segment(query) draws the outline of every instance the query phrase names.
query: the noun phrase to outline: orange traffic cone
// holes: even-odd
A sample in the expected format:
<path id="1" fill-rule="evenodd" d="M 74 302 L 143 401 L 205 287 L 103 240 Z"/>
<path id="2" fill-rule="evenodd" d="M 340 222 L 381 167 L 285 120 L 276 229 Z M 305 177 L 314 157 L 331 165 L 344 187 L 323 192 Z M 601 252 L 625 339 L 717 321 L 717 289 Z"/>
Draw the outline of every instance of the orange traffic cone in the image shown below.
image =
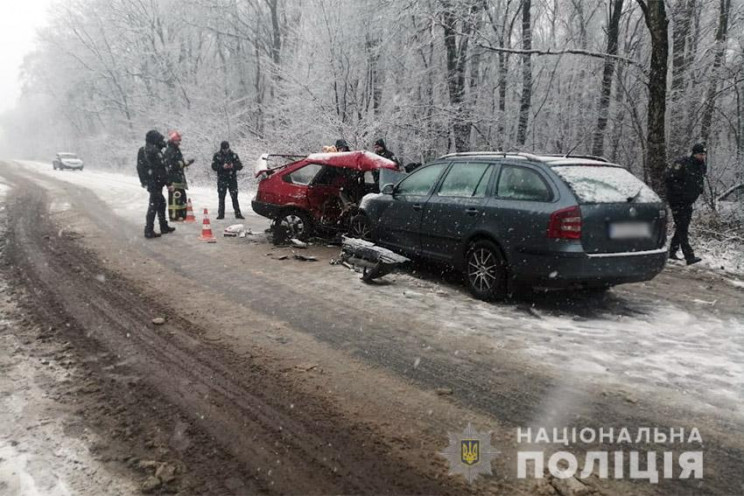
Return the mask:
<path id="1" fill-rule="evenodd" d="M 212 231 L 207 208 L 204 209 L 204 214 L 202 232 L 199 238 L 200 240 L 205 241 L 211 243 L 216 243 L 216 239 L 213 234 Z"/>
<path id="2" fill-rule="evenodd" d="M 185 220 L 184 218 L 184 222 L 191 223 L 195 223 L 196 219 L 193 210 L 191 199 L 188 199 L 187 204 L 187 214 Z"/>

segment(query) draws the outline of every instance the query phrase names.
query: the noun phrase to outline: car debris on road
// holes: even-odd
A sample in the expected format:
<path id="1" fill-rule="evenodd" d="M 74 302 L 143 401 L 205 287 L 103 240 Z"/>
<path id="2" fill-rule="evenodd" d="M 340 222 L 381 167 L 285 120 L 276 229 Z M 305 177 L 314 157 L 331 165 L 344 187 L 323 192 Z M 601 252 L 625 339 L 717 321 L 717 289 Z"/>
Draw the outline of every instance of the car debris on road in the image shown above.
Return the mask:
<path id="1" fill-rule="evenodd" d="M 342 239 L 342 252 L 340 258 L 341 262 L 357 266 L 362 268 L 362 280 L 366 282 L 385 276 L 402 264 L 409 262 L 409 259 L 390 250 L 378 246 L 368 241 L 354 238 L 349 238 L 344 236 Z"/>

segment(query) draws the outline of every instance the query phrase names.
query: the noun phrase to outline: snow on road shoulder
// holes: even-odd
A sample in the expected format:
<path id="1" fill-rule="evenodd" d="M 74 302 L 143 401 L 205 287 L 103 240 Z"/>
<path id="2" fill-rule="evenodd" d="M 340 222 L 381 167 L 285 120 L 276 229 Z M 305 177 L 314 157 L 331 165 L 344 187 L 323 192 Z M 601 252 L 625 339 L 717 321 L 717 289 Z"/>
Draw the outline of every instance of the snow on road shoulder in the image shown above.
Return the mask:
<path id="1" fill-rule="evenodd" d="M 546 367 L 557 376 L 602 386 L 617 386 L 642 391 L 650 395 L 667 394 L 688 398 L 704 409 L 720 409 L 737 418 L 744 419 L 741 394 L 744 389 L 744 322 L 737 317 L 717 316 L 709 300 L 692 301 L 685 308 L 663 300 L 654 300 L 628 291 L 614 290 L 604 296 L 576 295 L 537 297 L 523 301 L 492 304 L 475 300 L 461 288 L 417 278 L 407 274 L 394 275 L 395 284 L 363 286 L 366 305 L 378 307 L 383 313 L 396 311 L 395 307 L 405 306 L 415 325 L 436 329 L 434 336 L 462 337 L 464 345 L 470 336 L 478 336 L 480 343 L 490 344 L 493 349 L 522 354 L 530 363 Z"/>

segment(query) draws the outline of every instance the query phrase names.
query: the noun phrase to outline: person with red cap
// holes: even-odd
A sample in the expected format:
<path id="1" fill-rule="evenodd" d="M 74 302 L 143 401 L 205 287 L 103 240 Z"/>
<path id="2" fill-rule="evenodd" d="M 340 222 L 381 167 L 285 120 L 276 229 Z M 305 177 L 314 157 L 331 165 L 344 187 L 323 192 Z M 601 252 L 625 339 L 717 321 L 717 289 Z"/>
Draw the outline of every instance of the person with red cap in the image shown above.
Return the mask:
<path id="1" fill-rule="evenodd" d="M 182 139 L 181 134 L 177 131 L 171 131 L 168 136 L 169 138 L 163 157 L 168 174 L 168 178 L 173 188 L 169 189 L 168 200 L 168 212 L 170 221 L 181 221 L 186 218 L 187 200 L 186 191 L 188 187 L 184 169 L 194 163 L 194 159 L 184 160 L 180 147 Z"/>

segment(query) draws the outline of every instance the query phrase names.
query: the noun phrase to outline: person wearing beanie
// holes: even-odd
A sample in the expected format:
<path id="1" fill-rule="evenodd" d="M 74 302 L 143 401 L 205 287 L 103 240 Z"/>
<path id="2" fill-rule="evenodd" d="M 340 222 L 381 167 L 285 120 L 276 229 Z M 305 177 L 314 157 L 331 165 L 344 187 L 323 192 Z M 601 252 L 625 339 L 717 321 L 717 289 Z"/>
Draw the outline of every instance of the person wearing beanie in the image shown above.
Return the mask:
<path id="1" fill-rule="evenodd" d="M 156 130 L 151 130 L 146 133 L 146 145 L 138 150 L 137 166 L 138 173 L 142 187 L 147 189 L 149 194 L 149 200 L 144 233 L 145 238 L 152 239 L 164 234 L 174 232 L 175 228 L 169 226 L 165 215 L 166 203 L 162 190 L 163 186 L 167 186 L 169 191 L 173 191 L 163 159 L 162 150 L 166 145 L 164 136 Z M 154 220 L 157 215 L 161 233 L 155 233 L 154 228 Z"/>
<path id="2" fill-rule="evenodd" d="M 336 151 L 339 152 L 348 152 L 351 150 L 350 149 L 347 143 L 344 139 L 338 139 L 335 144 Z"/>
<path id="3" fill-rule="evenodd" d="M 395 162 L 399 169 L 401 168 L 400 162 L 396 157 L 393 152 L 388 150 L 385 143 L 383 139 L 377 139 L 374 144 L 374 150 L 376 154 Z"/>
<path id="4" fill-rule="evenodd" d="M 212 169 L 217 172 L 218 182 L 218 194 L 219 206 L 217 219 L 224 219 L 225 209 L 225 196 L 229 190 L 236 219 L 244 219 L 240 209 L 238 198 L 238 191 L 237 172 L 242 170 L 243 166 L 237 154 L 230 149 L 229 141 L 221 141 L 220 150 L 213 155 Z"/>
<path id="5" fill-rule="evenodd" d="M 691 155 L 676 160 L 672 165 L 667 168 L 665 175 L 665 181 L 667 197 L 675 224 L 675 232 L 670 245 L 669 259 L 680 260 L 677 252 L 681 247 L 687 266 L 702 261 L 695 254 L 689 242 L 689 228 L 692 217 L 694 203 L 703 191 L 704 187 L 704 181 L 707 170 L 706 160 L 707 152 L 706 146 L 700 142 L 693 146 Z"/>

